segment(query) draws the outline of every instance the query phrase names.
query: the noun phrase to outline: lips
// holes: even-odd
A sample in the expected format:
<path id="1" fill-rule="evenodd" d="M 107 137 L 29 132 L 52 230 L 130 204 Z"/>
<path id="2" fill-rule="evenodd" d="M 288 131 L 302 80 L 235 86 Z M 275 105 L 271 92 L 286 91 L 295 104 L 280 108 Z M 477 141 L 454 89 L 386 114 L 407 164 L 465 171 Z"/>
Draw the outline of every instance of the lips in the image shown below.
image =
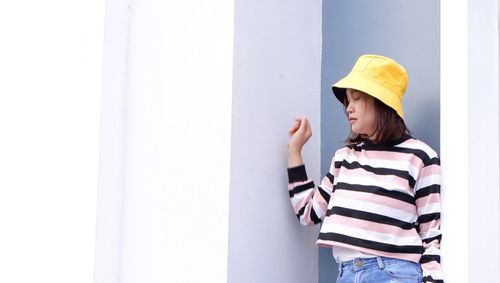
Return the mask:
<path id="1" fill-rule="evenodd" d="M 349 121 L 351 123 L 352 123 L 356 121 L 358 119 L 354 118 L 351 118 L 350 116 Z"/>

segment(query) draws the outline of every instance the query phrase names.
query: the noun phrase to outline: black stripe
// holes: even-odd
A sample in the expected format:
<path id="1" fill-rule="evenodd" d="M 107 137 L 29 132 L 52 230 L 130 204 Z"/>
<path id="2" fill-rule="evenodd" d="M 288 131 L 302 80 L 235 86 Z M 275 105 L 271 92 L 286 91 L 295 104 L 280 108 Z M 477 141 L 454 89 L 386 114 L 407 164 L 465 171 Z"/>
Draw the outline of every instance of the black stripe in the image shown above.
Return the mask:
<path id="1" fill-rule="evenodd" d="M 424 162 L 424 166 L 435 165 L 439 165 L 440 167 L 440 159 L 437 157 L 433 157 L 426 165 Z"/>
<path id="2" fill-rule="evenodd" d="M 335 214 L 353 218 L 384 224 L 395 226 L 405 230 L 415 229 L 415 225 L 411 223 L 406 222 L 386 216 L 381 215 L 368 212 L 361 211 L 340 207 L 333 207 L 332 209 L 328 210 L 326 216 L 330 216 Z"/>
<path id="3" fill-rule="evenodd" d="M 335 163 L 334 167 L 338 169 L 341 167 L 342 161 L 335 161 Z"/>
<path id="4" fill-rule="evenodd" d="M 314 224 L 321 223 L 321 220 L 317 215 L 314 210 L 315 209 L 311 209 L 310 217 Z M 304 214 L 306 206 L 303 206 L 296 215 L 300 222 L 300 217 Z"/>
<path id="5" fill-rule="evenodd" d="M 304 214 L 305 208 L 305 206 L 303 206 L 298 212 L 296 215 L 299 220 L 300 220 L 300 216 Z"/>
<path id="6" fill-rule="evenodd" d="M 430 238 L 422 239 L 424 243 L 428 244 L 436 240 L 438 240 L 438 242 L 440 242 L 442 238 L 442 235 L 440 234 L 436 236 Z"/>
<path id="7" fill-rule="evenodd" d="M 336 185 L 336 189 L 339 189 L 353 191 L 362 192 L 379 195 L 399 200 L 410 204 L 415 205 L 415 201 L 414 197 L 408 194 L 398 191 L 392 191 L 381 187 L 375 186 L 359 185 L 355 184 L 355 185 L 342 182 L 338 182 Z"/>
<path id="8" fill-rule="evenodd" d="M 437 213 L 424 214 L 420 216 L 419 215 L 418 221 L 420 224 L 429 222 L 431 221 L 440 219 L 440 214 L 439 212 Z"/>
<path id="9" fill-rule="evenodd" d="M 296 194 L 297 194 L 304 191 L 315 187 L 314 183 L 315 182 L 311 181 L 304 184 L 300 185 L 296 187 L 291 190 L 289 190 L 289 196 L 292 197 Z"/>
<path id="10" fill-rule="evenodd" d="M 415 195 L 416 199 L 428 196 L 429 195 L 435 193 L 440 193 L 440 187 L 442 187 L 438 184 L 434 184 L 417 190 Z"/>
<path id="11" fill-rule="evenodd" d="M 334 177 L 331 173 L 327 173 L 326 176 L 333 185 L 334 182 Z"/>
<path id="12" fill-rule="evenodd" d="M 287 170 L 288 175 L 289 183 L 304 181 L 308 180 L 307 175 L 305 168 L 305 165 L 300 165 L 300 166 L 289 168 Z"/>
<path id="13" fill-rule="evenodd" d="M 420 261 L 421 265 L 422 264 L 430 262 L 435 261 L 439 263 L 440 263 L 440 256 L 438 255 L 423 255 Z"/>
<path id="14" fill-rule="evenodd" d="M 377 175 L 394 175 L 404 179 L 407 180 L 411 188 L 414 188 L 416 182 L 414 178 L 410 175 L 408 171 L 392 169 L 388 168 L 377 168 L 367 165 L 361 165 L 359 162 L 355 161 L 351 163 L 345 160 L 343 160 L 341 164 L 341 166 L 346 168 L 349 169 L 356 169 L 361 168 L 365 170 L 366 171 L 371 172 Z"/>
<path id="15" fill-rule="evenodd" d="M 423 161 L 424 166 L 435 165 L 440 165 L 440 160 L 436 157 L 430 158 L 428 154 L 423 150 L 407 148 L 390 146 L 384 145 L 366 144 L 362 146 L 347 146 L 357 151 L 367 150 L 368 151 L 381 151 L 394 152 L 411 154 L 416 156 Z"/>
<path id="16" fill-rule="evenodd" d="M 431 283 L 444 283 L 444 281 L 442 280 L 436 280 L 434 279 L 429 275 L 424 277 L 422 282 Z"/>
<path id="17" fill-rule="evenodd" d="M 355 246 L 361 247 L 392 253 L 423 254 L 423 247 L 419 245 L 415 246 L 409 245 L 402 246 L 383 243 L 352 237 L 336 233 L 320 233 L 319 238 L 320 240 L 324 240 L 340 242 Z"/>
<path id="18" fill-rule="evenodd" d="M 330 198 L 330 194 L 329 194 L 322 188 L 320 188 L 318 189 L 321 195 L 326 202 L 327 203 L 329 202 Z"/>
<path id="19" fill-rule="evenodd" d="M 314 208 L 311 208 L 311 212 L 310 215 L 311 219 L 315 225 L 316 224 L 321 223 L 321 220 L 317 215 L 314 210 Z"/>

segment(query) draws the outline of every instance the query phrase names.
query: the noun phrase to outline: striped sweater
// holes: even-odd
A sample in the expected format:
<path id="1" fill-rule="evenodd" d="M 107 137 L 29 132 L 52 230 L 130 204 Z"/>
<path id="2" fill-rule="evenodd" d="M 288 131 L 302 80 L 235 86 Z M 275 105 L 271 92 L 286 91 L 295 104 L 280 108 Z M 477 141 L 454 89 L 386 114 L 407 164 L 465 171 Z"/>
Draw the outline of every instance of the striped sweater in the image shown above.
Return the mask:
<path id="1" fill-rule="evenodd" d="M 366 142 L 341 148 L 335 154 L 328 172 L 318 187 L 307 176 L 304 165 L 288 169 L 289 183 L 289 194 L 295 213 L 302 224 L 309 225 L 323 222 L 317 242 L 319 246 L 348 248 L 377 256 L 391 257 L 421 263 L 424 278 L 423 282 L 444 282 L 440 264 L 440 196 L 441 174 L 440 161 L 435 151 L 423 142 L 408 136 L 404 137 L 391 143 L 377 144 Z"/>

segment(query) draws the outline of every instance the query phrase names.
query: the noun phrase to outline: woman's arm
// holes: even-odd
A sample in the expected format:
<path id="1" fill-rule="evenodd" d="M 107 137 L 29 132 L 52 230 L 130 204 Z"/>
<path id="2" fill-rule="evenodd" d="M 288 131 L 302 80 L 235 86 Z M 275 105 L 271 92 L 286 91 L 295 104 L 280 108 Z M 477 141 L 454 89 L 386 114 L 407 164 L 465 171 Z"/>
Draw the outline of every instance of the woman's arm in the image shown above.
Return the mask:
<path id="1" fill-rule="evenodd" d="M 424 251 L 420 262 L 423 270 L 423 282 L 443 282 L 443 275 L 440 262 L 441 224 L 441 208 L 440 204 L 441 174 L 440 162 L 438 157 L 433 157 L 428 164 L 421 169 L 415 186 L 417 211 L 419 218 L 419 233 L 423 243 Z"/>
<path id="2" fill-rule="evenodd" d="M 303 160 L 301 155 L 301 151 L 304 145 L 309 139 L 312 135 L 311 125 L 305 116 L 300 119 L 296 119 L 294 124 L 288 133 L 290 137 L 287 148 L 288 152 L 288 168 L 296 167 L 303 164 Z"/>
<path id="3" fill-rule="evenodd" d="M 312 180 L 308 179 L 304 163 L 301 154 L 302 147 L 312 135 L 311 127 L 306 117 L 301 119 L 297 119 L 289 132 L 290 140 L 288 144 L 288 171 L 289 183 L 288 188 L 290 197 L 294 211 L 301 224 L 306 225 L 310 225 L 320 223 L 326 214 L 327 207 L 333 187 L 333 176 L 330 172 L 323 179 L 320 186 L 316 188 L 315 184 Z"/>

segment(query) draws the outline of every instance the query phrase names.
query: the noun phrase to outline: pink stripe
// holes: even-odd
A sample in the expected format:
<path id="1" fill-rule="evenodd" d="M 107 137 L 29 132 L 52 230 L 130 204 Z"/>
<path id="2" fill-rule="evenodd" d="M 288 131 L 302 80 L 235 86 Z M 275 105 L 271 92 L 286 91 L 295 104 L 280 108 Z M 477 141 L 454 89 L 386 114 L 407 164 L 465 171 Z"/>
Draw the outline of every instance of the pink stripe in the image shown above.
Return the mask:
<path id="1" fill-rule="evenodd" d="M 321 183 L 322 185 L 326 190 L 328 188 L 331 192 L 331 187 L 332 189 L 333 185 L 330 181 L 328 177 L 324 176 Z"/>
<path id="2" fill-rule="evenodd" d="M 297 214 L 302 207 L 306 206 L 311 199 L 313 194 L 314 188 L 312 188 L 307 191 L 308 192 L 305 196 L 301 198 L 299 202 L 295 203 L 293 206 L 295 213 Z M 296 194 L 293 198 L 297 198 Z"/>
<path id="3" fill-rule="evenodd" d="M 319 191 L 319 189 L 315 191 L 314 199 L 321 208 L 322 210 L 322 214 L 324 215 L 327 209 L 328 204 Z"/>
<path id="4" fill-rule="evenodd" d="M 432 150 L 428 145 L 421 141 L 416 139 L 411 139 L 406 141 L 401 145 L 406 145 L 403 147 L 410 149 L 418 149 L 423 151 L 429 154 L 428 150 Z M 414 147 L 417 146 L 419 147 Z"/>
<path id="5" fill-rule="evenodd" d="M 383 196 L 370 193 L 342 190 L 338 190 L 336 196 L 347 199 L 351 199 L 355 200 L 368 202 L 386 206 L 394 209 L 404 211 L 410 214 L 416 214 L 416 207 L 412 204 L 407 203 L 399 200 L 388 197 Z"/>
<path id="6" fill-rule="evenodd" d="M 436 230 L 438 230 L 440 226 L 441 222 L 439 218 L 438 220 L 435 220 L 425 223 L 419 225 L 420 229 L 420 234 L 423 235 L 427 234 L 431 229 Z"/>
<path id="7" fill-rule="evenodd" d="M 303 213 L 301 217 L 305 220 L 301 221 L 307 225 L 309 225 L 313 223 L 313 222 L 310 217 L 311 214 L 310 214 L 312 207 L 312 203 L 308 203 L 305 207 L 304 213 Z"/>
<path id="8" fill-rule="evenodd" d="M 291 183 L 288 184 L 288 190 L 293 190 L 294 188 L 307 183 L 311 182 L 311 180 L 305 180 L 307 181 L 302 181 Z"/>
<path id="9" fill-rule="evenodd" d="M 439 241 L 437 240 L 436 240 L 432 241 L 432 242 L 428 244 L 424 243 L 423 244 L 424 249 L 428 249 L 429 247 L 434 246 L 438 249 L 440 249 L 441 246 Z"/>
<path id="10" fill-rule="evenodd" d="M 415 157 L 413 154 L 396 152 L 380 151 L 367 151 L 365 154 L 366 157 L 370 159 L 378 159 L 390 161 L 403 161 L 410 162 L 411 165 L 416 168 L 421 168 L 423 167 L 423 163 L 421 159 Z"/>
<path id="11" fill-rule="evenodd" d="M 411 261 L 418 263 L 420 261 L 421 255 L 419 254 L 414 254 L 394 253 L 390 253 L 376 250 L 370 249 L 354 246 L 339 242 L 323 240 L 317 240 L 316 244 L 319 246 L 325 247 L 329 248 L 333 246 L 339 246 L 356 250 L 364 252 L 369 254 L 373 254 L 375 256 L 380 256 L 396 258 Z"/>
<path id="12" fill-rule="evenodd" d="M 338 215 L 334 215 L 325 218 L 323 225 L 332 224 L 337 224 L 346 226 L 350 227 L 354 227 L 369 231 L 383 234 L 394 235 L 398 235 L 402 237 L 419 237 L 415 230 L 405 230 L 395 226 L 383 224 L 375 223 L 369 221 Z"/>
<path id="13" fill-rule="evenodd" d="M 422 144 L 422 142 L 418 140 L 414 139 L 410 139 L 406 141 L 401 145 L 418 145 Z"/>
<path id="14" fill-rule="evenodd" d="M 428 156 L 432 158 L 437 156 L 437 155 L 433 149 L 430 146 L 423 142 L 419 140 L 413 139 L 414 140 L 409 140 L 402 144 L 404 145 L 403 147 L 405 148 L 417 150 L 421 150 L 425 152 Z"/>
<path id="15" fill-rule="evenodd" d="M 440 194 L 436 193 L 435 193 L 428 195 L 428 196 L 417 199 L 416 202 L 417 207 L 423 207 L 429 204 L 440 203 Z"/>
<path id="16" fill-rule="evenodd" d="M 353 151 L 355 151 L 346 147 L 344 147 L 336 151 L 335 156 L 347 155 L 348 154 Z"/>
<path id="17" fill-rule="evenodd" d="M 335 168 L 335 155 L 331 162 L 330 166 L 329 171 L 333 176 L 338 176 L 338 168 Z"/>
<path id="18" fill-rule="evenodd" d="M 433 270 L 438 271 L 436 270 L 441 270 L 441 266 L 438 262 L 434 261 L 430 261 L 432 262 L 429 262 L 422 264 L 422 268 L 426 270 Z"/>
<path id="19" fill-rule="evenodd" d="M 337 177 L 339 174 L 340 169 L 338 168 L 334 168 L 332 172 L 330 173 L 335 177 Z"/>
<path id="20" fill-rule="evenodd" d="M 438 165 L 429 165 L 431 166 L 424 167 L 420 170 L 419 177 L 419 179 L 430 176 L 435 175 L 441 175 L 441 167 Z"/>
<path id="21" fill-rule="evenodd" d="M 399 185 L 399 187 L 404 188 L 406 192 L 407 192 L 412 195 L 413 195 L 413 193 L 412 189 L 409 185 L 407 180 L 394 175 L 378 175 L 371 172 L 365 171 L 365 170 L 361 168 L 356 168 L 358 169 L 346 169 L 343 171 L 344 175 L 348 176 L 354 179 L 364 175 L 376 180 L 382 183 Z"/>
<path id="22" fill-rule="evenodd" d="M 423 168 L 423 162 L 419 158 L 415 158 L 414 154 L 397 152 L 381 151 L 366 151 L 361 153 L 352 149 L 344 148 L 337 152 L 341 154 L 336 157 L 342 160 L 345 156 L 350 155 L 358 156 L 362 155 L 370 159 L 376 159 L 392 161 L 405 161 L 409 162 L 416 168 Z"/>

